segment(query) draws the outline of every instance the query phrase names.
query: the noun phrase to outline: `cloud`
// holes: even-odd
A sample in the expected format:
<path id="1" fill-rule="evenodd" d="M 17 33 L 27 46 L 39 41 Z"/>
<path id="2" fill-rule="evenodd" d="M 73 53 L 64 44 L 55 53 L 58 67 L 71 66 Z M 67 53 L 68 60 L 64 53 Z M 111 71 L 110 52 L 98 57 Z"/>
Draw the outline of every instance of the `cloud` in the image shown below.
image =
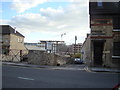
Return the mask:
<path id="1" fill-rule="evenodd" d="M 37 6 L 46 2 L 59 2 L 57 3 L 62 2 L 68 2 L 77 3 L 81 3 L 81 5 L 87 5 L 84 3 L 89 1 L 87 0 L 15 0 L 11 1 L 13 2 L 11 6 L 11 8 L 15 10 L 19 13 L 22 13 L 29 9 L 30 9 Z M 4 3 L 4 0 L 3 1 Z"/>
<path id="2" fill-rule="evenodd" d="M 33 13 L 21 14 L 18 15 L 13 17 L 10 23 L 10 25 L 17 27 L 17 28 L 20 32 L 30 34 L 28 33 L 35 32 L 39 32 L 43 33 L 47 35 L 52 34 L 53 36 L 55 35 L 59 35 L 55 37 L 57 38 L 52 38 L 55 39 L 60 39 L 60 34 L 66 32 L 66 35 L 64 37 L 65 41 L 68 42 L 74 42 L 74 36 L 77 35 L 77 36 L 82 38 L 81 40 L 79 37 L 78 42 L 83 42 L 84 38 L 86 37 L 86 33 L 90 32 L 89 31 L 89 20 L 88 7 L 87 2 L 83 1 L 85 2 L 72 2 L 71 5 L 68 6 L 63 8 L 64 7 L 59 7 L 56 9 L 49 7 L 45 9 L 44 8 L 40 8 L 40 12 L 36 14 Z"/>
<path id="3" fill-rule="evenodd" d="M 8 22 L 12 22 L 10 20 L 6 20 L 0 19 L 0 25 L 6 25 L 10 23 Z"/>
<path id="4" fill-rule="evenodd" d="M 31 8 L 35 7 L 40 4 L 47 2 L 47 0 L 13 0 L 13 4 L 11 6 L 12 9 L 14 9 L 19 13 L 21 13 Z"/>

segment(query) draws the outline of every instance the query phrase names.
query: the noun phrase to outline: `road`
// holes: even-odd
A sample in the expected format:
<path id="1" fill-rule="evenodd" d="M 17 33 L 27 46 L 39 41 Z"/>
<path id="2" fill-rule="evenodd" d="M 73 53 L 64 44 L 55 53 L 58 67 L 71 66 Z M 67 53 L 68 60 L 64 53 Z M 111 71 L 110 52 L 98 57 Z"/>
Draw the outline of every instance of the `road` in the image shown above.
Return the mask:
<path id="1" fill-rule="evenodd" d="M 3 65 L 2 68 L 3 71 L 2 72 L 3 75 L 2 76 L 3 81 L 2 82 L 3 88 L 111 88 L 115 86 L 118 82 L 118 74 L 112 73 L 103 73 L 97 72 L 99 73 L 88 72 L 81 70 L 57 70 L 41 68 L 40 68 L 22 67 L 6 65 Z"/>

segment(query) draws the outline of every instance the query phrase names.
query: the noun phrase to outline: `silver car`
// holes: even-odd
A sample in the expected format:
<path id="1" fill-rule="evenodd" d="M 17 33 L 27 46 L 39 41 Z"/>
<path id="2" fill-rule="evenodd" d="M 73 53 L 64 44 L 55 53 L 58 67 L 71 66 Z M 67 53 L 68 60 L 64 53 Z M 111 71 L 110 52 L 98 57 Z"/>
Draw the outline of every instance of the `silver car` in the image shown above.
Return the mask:
<path id="1" fill-rule="evenodd" d="M 82 60 L 79 58 L 75 58 L 74 61 L 75 64 L 83 64 L 83 60 Z"/>

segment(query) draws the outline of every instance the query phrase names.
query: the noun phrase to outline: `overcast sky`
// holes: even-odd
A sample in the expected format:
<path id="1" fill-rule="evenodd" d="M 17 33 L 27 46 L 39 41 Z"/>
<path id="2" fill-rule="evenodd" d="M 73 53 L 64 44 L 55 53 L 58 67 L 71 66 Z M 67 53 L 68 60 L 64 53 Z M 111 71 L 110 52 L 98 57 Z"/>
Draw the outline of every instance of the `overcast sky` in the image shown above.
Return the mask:
<path id="1" fill-rule="evenodd" d="M 86 37 L 86 34 L 90 32 L 89 25 L 89 23 L 88 0 L 80 0 L 77 2 L 75 2 L 75 0 L 33 0 L 10 0 L 5 2 L 4 0 L 0 4 L 1 6 L 2 4 L 2 8 L 0 8 L 0 24 L 8 24 L 12 26 L 13 28 L 16 27 L 16 30 L 23 34 L 25 37 L 25 42 L 39 42 L 39 40 L 63 40 L 67 43 L 65 44 L 71 44 L 75 42 L 74 40 L 75 34 L 77 37 L 77 43 L 83 43 Z M 61 34 L 64 34 L 62 33 L 66 33 L 66 35 L 62 35 L 64 36 L 61 38 Z"/>

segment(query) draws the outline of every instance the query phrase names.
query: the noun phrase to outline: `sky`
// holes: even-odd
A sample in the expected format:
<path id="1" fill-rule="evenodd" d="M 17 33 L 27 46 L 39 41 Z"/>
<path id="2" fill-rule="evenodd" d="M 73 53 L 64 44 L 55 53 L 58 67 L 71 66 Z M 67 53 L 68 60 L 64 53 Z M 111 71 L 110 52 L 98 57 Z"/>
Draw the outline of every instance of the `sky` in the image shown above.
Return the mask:
<path id="1" fill-rule="evenodd" d="M 66 44 L 73 44 L 75 41 L 75 36 L 77 36 L 77 43 L 83 43 L 86 37 L 86 34 L 90 32 L 89 25 L 89 4 L 88 0 L 77 0 L 79 1 L 71 0 L 29 0 L 2 0 L 2 2 L 0 2 L 0 24 L 5 25 L 10 25 L 18 31 L 25 36 L 25 37 L 24 41 L 27 42 L 32 43 L 36 43 L 40 41 L 38 40 L 61 40 L 65 41 Z M 62 36 L 62 37 L 60 36 L 64 33 L 67 33 Z"/>

